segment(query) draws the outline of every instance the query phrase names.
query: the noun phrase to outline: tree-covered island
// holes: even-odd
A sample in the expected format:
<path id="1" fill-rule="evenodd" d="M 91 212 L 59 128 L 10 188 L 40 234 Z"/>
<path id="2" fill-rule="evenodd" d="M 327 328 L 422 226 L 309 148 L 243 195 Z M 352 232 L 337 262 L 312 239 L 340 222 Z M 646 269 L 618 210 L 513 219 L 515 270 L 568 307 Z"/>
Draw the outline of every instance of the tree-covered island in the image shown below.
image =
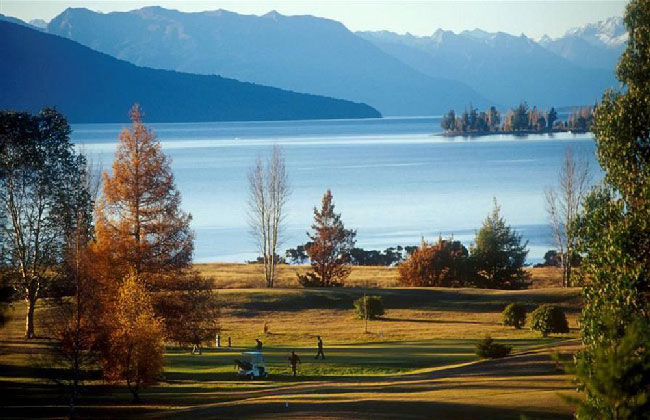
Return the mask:
<path id="1" fill-rule="evenodd" d="M 542 133 L 565 132 L 583 133 L 590 130 L 594 119 L 594 107 L 590 106 L 574 108 L 565 121 L 558 118 L 558 111 L 553 107 L 548 111 L 539 109 L 535 107 L 529 108 L 526 102 L 522 102 L 517 107 L 509 109 L 503 116 L 496 107 L 492 106 L 485 111 L 480 111 L 471 105 L 459 115 L 453 109 L 444 115 L 440 123 L 443 130 L 443 135 L 448 136 L 465 135 L 469 136 L 499 134 L 514 134 L 518 135 Z"/>

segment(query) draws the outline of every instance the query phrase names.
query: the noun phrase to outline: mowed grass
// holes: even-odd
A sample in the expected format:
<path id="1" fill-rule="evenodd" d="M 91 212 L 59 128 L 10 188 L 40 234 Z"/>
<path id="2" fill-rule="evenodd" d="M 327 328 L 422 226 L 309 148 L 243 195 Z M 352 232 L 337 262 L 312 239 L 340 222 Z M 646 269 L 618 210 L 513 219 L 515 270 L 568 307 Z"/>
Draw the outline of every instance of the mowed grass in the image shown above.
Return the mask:
<path id="1" fill-rule="evenodd" d="M 81 400 L 81 417 L 122 418 L 144 417 L 197 418 L 432 418 L 441 419 L 472 418 L 518 419 L 521 413 L 535 418 L 570 418 L 571 409 L 558 398 L 557 391 L 571 392 L 566 376 L 553 370 L 548 351 L 541 358 L 546 370 L 540 370 L 528 362 L 516 362 L 512 367 L 488 369 L 475 364 L 474 343 L 487 334 L 514 346 L 516 353 L 554 345 L 577 336 L 577 318 L 580 308 L 580 289 L 538 289 L 519 291 L 461 289 L 351 288 L 333 289 L 222 289 L 217 292 L 221 303 L 222 346 L 231 337 L 233 348 L 214 348 L 214 342 L 207 343 L 202 355 L 195 355 L 170 343 L 166 351 L 164 380 L 143 392 L 141 404 L 132 405 L 125 386 L 110 386 L 90 377 Z M 47 367 L 45 356 L 51 343 L 46 339 L 27 341 L 22 338 L 24 306 L 16 303 L 8 327 L 0 332 L 0 384 L 14 397 L 4 412 L 7 418 L 48 418 L 65 415 L 67 403 L 63 390 L 48 379 L 62 373 Z M 527 329 L 517 330 L 500 325 L 500 311 L 512 301 L 524 303 L 531 310 L 540 303 L 552 303 L 564 308 L 573 329 L 571 333 L 546 339 Z M 233 360 L 252 348 L 256 337 L 263 339 L 270 376 L 269 380 L 248 382 L 237 378 Z M 388 311 L 382 319 L 370 321 L 365 333 L 365 322 L 354 317 L 351 302 L 365 293 L 382 295 Z M 294 349 L 302 359 L 297 379 L 292 378 L 286 356 Z M 37 311 L 37 333 L 46 333 L 47 301 Z M 315 360 L 317 334 L 325 340 L 326 360 Z M 476 371 L 454 374 L 459 369 L 469 369 L 474 366 Z M 265 321 L 271 330 L 269 336 L 263 333 Z"/>

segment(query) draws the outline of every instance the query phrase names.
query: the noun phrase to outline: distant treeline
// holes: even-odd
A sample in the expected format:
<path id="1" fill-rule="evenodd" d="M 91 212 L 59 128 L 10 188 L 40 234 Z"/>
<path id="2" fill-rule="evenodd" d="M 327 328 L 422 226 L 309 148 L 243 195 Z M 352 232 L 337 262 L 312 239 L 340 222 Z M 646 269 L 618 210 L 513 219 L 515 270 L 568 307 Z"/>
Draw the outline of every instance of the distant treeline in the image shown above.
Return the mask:
<path id="1" fill-rule="evenodd" d="M 367 250 L 355 247 L 350 250 L 350 264 L 361 266 L 393 266 L 398 264 L 409 257 L 417 248 L 417 246 L 398 246 L 394 247 L 390 247 L 382 251 L 376 250 Z M 301 245 L 299 245 L 295 248 L 287 249 L 285 255 L 287 256 L 281 260 L 286 263 L 297 264 L 306 264 L 309 260 L 307 249 L 312 245 L 311 241 Z"/>
<path id="2" fill-rule="evenodd" d="M 590 106 L 574 108 L 569 115 L 566 121 L 559 120 L 557 110 L 553 107 L 548 111 L 539 109 L 536 107 L 530 108 L 525 101 L 516 107 L 510 109 L 502 116 L 500 111 L 493 106 L 484 111 L 480 111 L 471 105 L 458 116 L 453 109 L 444 115 L 440 124 L 446 134 L 473 134 L 478 135 L 494 133 L 520 133 L 555 132 L 572 131 L 585 132 L 590 130 L 593 123 L 595 107 Z"/>

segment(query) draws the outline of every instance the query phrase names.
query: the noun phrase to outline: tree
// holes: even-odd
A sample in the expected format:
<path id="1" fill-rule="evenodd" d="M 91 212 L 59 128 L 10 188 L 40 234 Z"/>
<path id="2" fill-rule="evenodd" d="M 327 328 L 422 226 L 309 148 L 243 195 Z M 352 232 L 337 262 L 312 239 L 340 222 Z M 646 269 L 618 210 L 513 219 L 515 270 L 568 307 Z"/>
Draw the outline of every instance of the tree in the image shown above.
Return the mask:
<path id="1" fill-rule="evenodd" d="M 428 243 L 423 239 L 420 247 L 411 254 L 409 258 L 398 266 L 399 280 L 403 285 L 422 287 L 443 286 L 441 287 L 461 286 L 466 283 L 468 275 L 468 250 L 459 242 L 452 238 L 444 240 L 440 236 L 436 244 Z"/>
<path id="2" fill-rule="evenodd" d="M 355 310 L 356 315 L 358 319 L 376 319 L 381 316 L 385 314 L 385 310 L 383 302 L 381 296 L 366 296 L 364 295 L 353 302 Z"/>
<path id="3" fill-rule="evenodd" d="M 447 114 L 445 114 L 441 120 L 441 127 L 444 131 L 449 132 L 453 132 L 457 130 L 456 123 L 456 117 L 455 112 L 454 110 L 450 110 Z"/>
<path id="4" fill-rule="evenodd" d="M 525 260 L 528 253 L 527 242 L 522 244 L 522 237 L 508 225 L 500 215 L 500 209 L 495 198 L 493 211 L 488 215 L 481 228 L 477 233 L 474 245 L 471 249 L 471 262 L 477 274 L 476 279 L 477 286 L 487 288 L 517 289 L 526 287 L 529 274 L 524 269 Z"/>
<path id="5" fill-rule="evenodd" d="M 25 338 L 35 338 L 34 313 L 37 301 L 59 277 L 57 268 L 64 262 L 66 237 L 74 228 L 75 210 L 71 192 L 81 184 L 84 158 L 76 154 L 69 137 L 71 130 L 64 116 L 52 109 L 45 108 L 37 116 L 26 113 L 0 112 L 0 208 L 0 236 L 3 264 L 11 267 L 14 272 L 14 287 L 25 300 L 27 307 Z M 86 212 L 90 207 L 87 202 L 81 204 Z"/>
<path id="6" fill-rule="evenodd" d="M 552 333 L 568 333 L 569 331 L 568 323 L 564 312 L 559 308 L 545 303 L 534 310 L 531 315 L 531 323 L 530 328 L 533 330 L 538 331 L 545 337 Z"/>
<path id="7" fill-rule="evenodd" d="M 117 297 L 117 290 L 124 279 L 132 273 L 151 295 L 156 316 L 167 325 L 165 331 L 172 332 L 179 313 L 166 314 L 165 309 L 178 308 L 170 304 L 185 293 L 199 293 L 206 299 L 213 299 L 210 283 L 194 281 L 198 275 L 191 267 L 194 235 L 189 225 L 192 216 L 180 210 L 181 198 L 176 188 L 169 160 L 162 151 L 154 132 L 143 124 L 141 109 L 135 104 L 130 113 L 132 125 L 122 131 L 111 174 L 104 172 L 103 196 L 99 201 L 96 213 L 96 239 L 93 244 L 94 273 L 102 287 L 102 298 L 108 311 Z M 213 313 L 204 313 L 192 306 L 183 306 L 186 315 L 210 317 Z"/>
<path id="8" fill-rule="evenodd" d="M 308 242 L 302 245 L 299 245 L 295 248 L 291 248 L 286 250 L 285 255 L 286 259 L 290 260 L 291 264 L 304 264 L 309 258 L 305 250 L 310 246 L 311 246 L 311 242 Z"/>
<path id="9" fill-rule="evenodd" d="M 150 293 L 145 289 L 145 283 L 138 279 L 136 274 L 132 273 L 125 278 L 118 291 L 118 295 L 108 315 L 107 323 L 110 327 L 109 343 L 103 354 L 102 365 L 104 374 L 107 379 L 116 382 L 124 380 L 133 396 L 134 402 L 139 401 L 139 393 L 142 388 L 155 383 L 162 371 L 163 365 L 163 328 L 162 321 L 155 316 Z"/>
<path id="10" fill-rule="evenodd" d="M 545 192 L 546 206 L 550 221 L 556 246 L 559 253 L 563 277 L 563 286 L 572 287 L 572 260 L 574 260 L 575 248 L 577 237 L 574 225 L 582 209 L 583 200 L 590 186 L 591 174 L 588 160 L 584 158 L 575 158 L 572 148 L 566 148 L 564 160 L 558 175 L 558 186 L 549 188 Z"/>
<path id="11" fill-rule="evenodd" d="M 580 274 L 589 280 L 582 291 L 584 304 L 580 323 L 584 349 L 578 358 L 584 362 L 585 375 L 595 377 L 601 374 L 593 362 L 610 349 L 622 346 L 627 328 L 636 323 L 648 324 L 650 316 L 650 217 L 650 132 L 647 125 L 650 120 L 650 80 L 647 76 L 650 72 L 650 3 L 646 0 L 632 0 L 627 5 L 624 19 L 629 35 L 626 49 L 617 66 L 617 77 L 623 85 L 623 92 L 606 92 L 595 112 L 594 127 L 598 161 L 605 174 L 604 184 L 593 190 L 585 200 L 584 213 L 577 222 L 579 233 L 579 250 L 584 255 Z M 616 387 L 604 390 L 605 396 L 586 391 L 586 402 L 598 413 L 617 413 L 617 402 L 638 395 L 638 389 L 623 387 L 626 378 L 614 378 Z M 635 374 L 646 377 L 649 371 L 647 365 L 639 364 Z M 641 416 L 612 416 L 608 418 L 644 418 Z M 647 352 L 649 343 L 645 338 L 642 348 Z M 578 419 L 592 418 L 579 412 Z"/>
<path id="12" fill-rule="evenodd" d="M 497 343 L 488 335 L 482 340 L 477 343 L 476 348 L 476 353 L 479 357 L 492 359 L 501 358 L 505 357 L 511 353 L 512 347 L 504 344 Z"/>
<path id="13" fill-rule="evenodd" d="M 129 272 L 134 271 L 138 279 L 146 284 L 148 290 L 164 289 L 166 282 L 173 281 L 173 277 L 190 265 L 193 249 L 193 234 L 189 226 L 192 217 L 180 209 L 180 193 L 176 190 L 169 160 L 164 154 L 154 132 L 143 124 L 141 111 L 138 105 L 134 105 L 130 113 L 133 126 L 120 132 L 118 149 L 111 173 L 104 172 L 103 193 L 97 212 L 97 245 L 102 251 L 97 253 L 105 256 L 110 268 L 103 273 L 119 283 Z"/>
<path id="14" fill-rule="evenodd" d="M 551 107 L 547 117 L 547 125 L 549 129 L 552 129 L 554 126 L 555 121 L 556 123 L 557 117 L 557 113 L 554 107 Z"/>
<path id="15" fill-rule="evenodd" d="M 341 285 L 351 272 L 350 263 L 350 253 L 355 243 L 356 231 L 345 228 L 340 214 L 335 213 L 332 194 L 328 188 L 322 199 L 321 209 L 314 208 L 314 223 L 311 227 L 314 233 L 307 233 L 313 245 L 306 249 L 311 262 L 313 278 L 318 280 L 319 286 L 328 287 Z"/>
<path id="16" fill-rule="evenodd" d="M 576 415 L 578 419 L 606 420 L 623 419 L 647 419 L 650 411 L 650 352 L 648 348 L 650 341 L 650 326 L 639 320 L 625 327 L 622 337 L 610 345 L 597 347 L 589 359 L 582 357 L 577 357 L 575 368 L 569 370 L 575 374 L 579 389 L 587 395 L 587 399 L 577 398 L 572 400 L 578 407 Z M 619 328 L 609 324 L 609 328 Z"/>
<path id="17" fill-rule="evenodd" d="M 278 248 L 281 244 L 284 227 L 285 207 L 290 194 L 290 190 L 283 152 L 278 146 L 274 146 L 271 155 L 265 165 L 259 156 L 248 172 L 249 192 L 249 225 L 253 236 L 257 244 L 263 260 L 267 287 L 273 288 L 275 280 L 276 267 L 279 262 L 277 255 Z"/>
<path id="18" fill-rule="evenodd" d="M 502 313 L 502 321 L 504 325 L 508 326 L 512 326 L 516 329 L 520 329 L 525 324 L 526 316 L 526 309 L 523 305 L 515 303 L 511 303 L 506 307 Z"/>
<path id="19" fill-rule="evenodd" d="M 220 308 L 216 296 L 211 289 L 212 280 L 200 277 L 197 273 L 193 273 L 192 277 L 188 276 L 184 285 L 184 290 L 180 292 L 168 292 L 168 298 L 161 300 L 162 309 L 158 312 L 165 314 L 165 337 L 182 345 L 192 345 L 200 349 L 203 343 L 213 339 L 220 330 L 219 320 L 220 316 Z"/>
<path id="20" fill-rule="evenodd" d="M 518 107 L 513 110 L 512 119 L 512 130 L 516 131 L 525 130 L 529 128 L 528 121 L 529 123 L 528 113 L 529 109 L 527 103 L 523 101 Z"/>

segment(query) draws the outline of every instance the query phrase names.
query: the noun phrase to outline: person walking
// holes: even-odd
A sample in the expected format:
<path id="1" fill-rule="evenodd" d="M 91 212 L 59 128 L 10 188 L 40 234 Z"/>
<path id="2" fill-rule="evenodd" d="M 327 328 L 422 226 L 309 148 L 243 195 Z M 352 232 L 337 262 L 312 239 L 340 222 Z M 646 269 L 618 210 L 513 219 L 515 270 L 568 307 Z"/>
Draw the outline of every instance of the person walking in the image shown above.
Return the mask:
<path id="1" fill-rule="evenodd" d="M 315 359 L 318 359 L 320 355 L 321 357 L 322 355 L 322 359 L 326 359 L 325 358 L 323 350 L 323 342 L 321 336 L 317 336 L 317 342 L 318 350 Z"/>
<path id="2" fill-rule="evenodd" d="M 261 352 L 262 350 L 263 344 L 261 340 L 257 338 L 255 340 L 257 344 L 256 345 L 256 349 Z"/>
<path id="3" fill-rule="evenodd" d="M 297 373 L 297 364 L 302 362 L 301 361 L 299 357 L 295 352 L 296 351 L 292 351 L 290 356 L 288 358 L 292 371 L 294 377 L 296 377 Z"/>

